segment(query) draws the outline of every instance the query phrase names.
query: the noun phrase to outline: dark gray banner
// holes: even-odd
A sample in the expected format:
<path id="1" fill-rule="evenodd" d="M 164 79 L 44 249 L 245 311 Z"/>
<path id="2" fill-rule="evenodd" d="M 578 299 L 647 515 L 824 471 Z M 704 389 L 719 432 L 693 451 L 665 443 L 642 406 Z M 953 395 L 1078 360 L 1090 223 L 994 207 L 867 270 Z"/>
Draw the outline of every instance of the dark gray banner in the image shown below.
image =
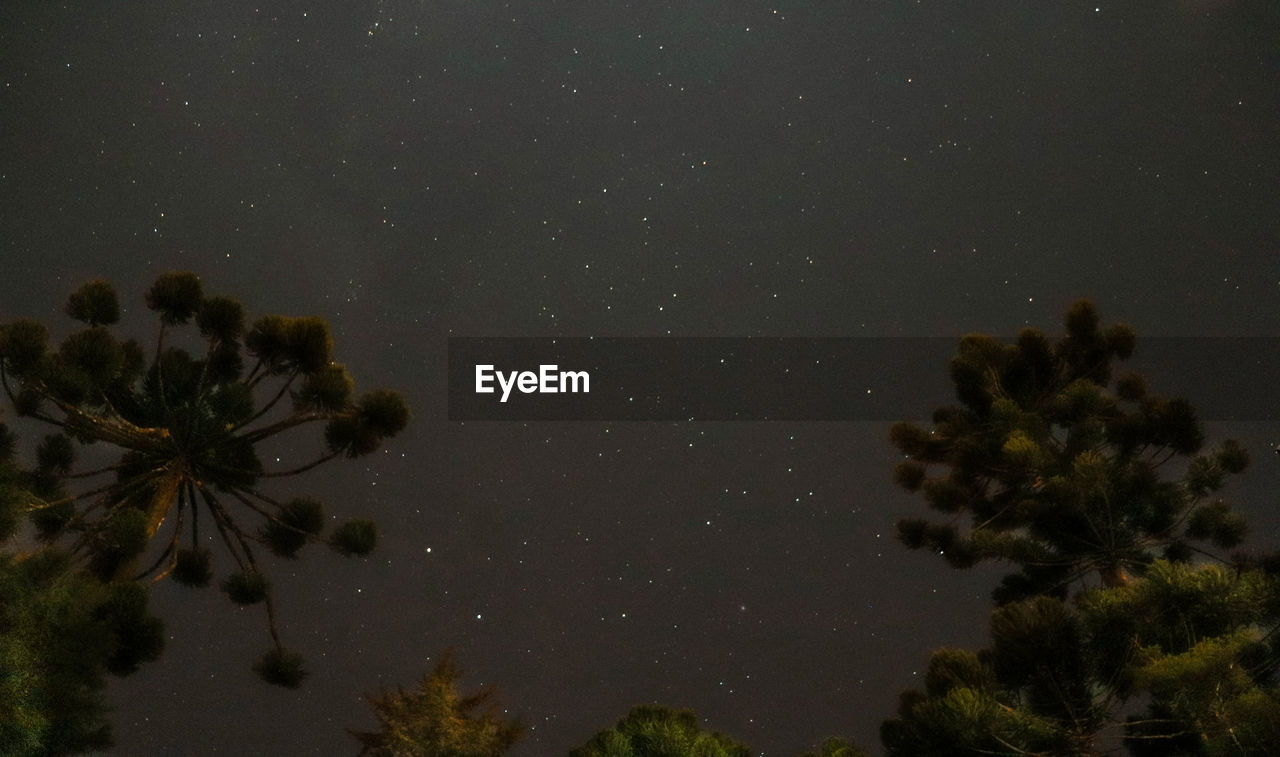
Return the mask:
<path id="1" fill-rule="evenodd" d="M 449 338 L 449 420 L 558 421 L 885 421 L 927 418 L 936 405 L 953 401 L 946 365 L 956 349 L 957 338 Z M 1146 374 L 1153 393 L 1190 400 L 1205 420 L 1266 421 L 1280 419 L 1280 339 L 1259 337 L 1225 338 L 1156 338 L 1140 339 L 1133 359 L 1115 362 L 1116 375 L 1133 370 Z"/>

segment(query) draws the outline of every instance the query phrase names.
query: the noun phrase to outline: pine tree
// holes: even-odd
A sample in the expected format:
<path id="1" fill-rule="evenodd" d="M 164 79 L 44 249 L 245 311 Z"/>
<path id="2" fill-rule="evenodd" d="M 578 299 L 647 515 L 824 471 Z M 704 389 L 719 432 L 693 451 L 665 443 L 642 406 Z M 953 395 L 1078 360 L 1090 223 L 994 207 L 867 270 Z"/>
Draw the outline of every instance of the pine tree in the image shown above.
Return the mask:
<path id="1" fill-rule="evenodd" d="M 161 622 L 147 611 L 145 590 L 134 584 L 107 586 L 72 565 L 67 556 L 46 548 L 22 556 L 0 551 L 0 754 L 21 757 L 75 754 L 109 747 L 112 743 L 111 727 L 106 718 L 105 675 L 128 675 L 159 655 L 164 643 Z M 0 544 L 11 542 L 21 529 L 24 494 L 30 477 L 16 463 L 14 439 L 4 424 L 0 424 Z"/>
<path id="2" fill-rule="evenodd" d="M 393 692 L 385 691 L 367 698 L 380 724 L 380 730 L 375 732 L 350 731 L 361 744 L 360 757 L 500 757 L 523 735 L 524 725 L 517 719 L 506 719 L 498 715 L 494 689 L 486 688 L 469 695 L 459 694 L 457 685 L 462 673 L 447 652 L 411 692 L 400 688 Z"/>
<path id="3" fill-rule="evenodd" d="M 136 583 L 106 585 L 74 567 L 66 556 L 47 549 L 21 558 L 0 553 L 0 754 L 16 757 L 42 757 L 75 754 L 109 748 L 112 743 L 111 727 L 106 718 L 105 674 L 124 675 L 135 672 L 140 664 L 157 658 L 164 645 L 161 621 L 148 613 L 146 591 Z"/>
<path id="4" fill-rule="evenodd" d="M 822 742 L 815 751 L 803 753 L 800 757 L 869 757 L 868 753 L 840 737 L 829 737 Z"/>
<path id="5" fill-rule="evenodd" d="M 1240 572 L 1213 565 L 1199 567 L 1159 560 L 1124 586 L 1089 589 L 1073 601 L 1044 596 L 997 607 L 991 620 L 991 646 L 978 653 L 946 648 L 932 654 L 923 689 L 903 693 L 898 716 L 882 725 L 882 740 L 890 757 L 1045 754 L 1063 757 L 1114 754 L 1124 746 L 1133 757 L 1270 755 L 1280 734 L 1280 582 L 1260 569 Z M 1144 705 L 1142 714 L 1131 715 L 1135 702 Z"/>
<path id="6" fill-rule="evenodd" d="M 1094 306 L 1081 300 L 1068 309 L 1065 335 L 1053 344 L 1037 330 L 1023 330 L 1012 345 L 981 334 L 966 336 L 949 368 L 960 404 L 935 410 L 932 429 L 897 423 L 890 438 L 906 457 L 893 474 L 903 488 L 923 492 L 931 508 L 948 516 L 939 522 L 913 517 L 899 523 L 899 538 L 910 548 L 930 548 L 961 569 L 987 559 L 1004 559 L 1020 568 L 997 587 L 988 648 L 976 653 L 947 648 L 933 653 L 922 689 L 903 693 L 897 717 L 882 724 L 881 737 L 889 756 L 996 755 L 1101 756 L 1126 751 L 1135 757 L 1269 755 L 1280 732 L 1280 583 L 1280 559 L 1220 558 L 1202 544 L 1226 550 L 1241 544 L 1247 530 L 1245 520 L 1213 494 L 1249 463 L 1247 453 L 1233 441 L 1203 453 L 1204 436 L 1189 404 L 1152 395 L 1136 373 L 1112 379 L 1112 362 L 1129 357 L 1136 341 L 1127 326 L 1100 327 Z M 1178 475 L 1162 475 L 1171 461 Z"/>
<path id="7" fill-rule="evenodd" d="M 1205 440 L 1194 410 L 1183 400 L 1161 398 L 1148 392 L 1146 379 L 1131 372 L 1112 381 L 1113 362 L 1130 357 L 1136 341 L 1128 326 L 1101 327 L 1094 306 L 1079 300 L 1066 312 L 1066 334 L 1054 343 L 1036 329 L 1024 329 L 1011 345 L 986 335 L 964 336 L 948 369 L 960 404 L 935 409 L 931 429 L 902 422 L 891 428 L 890 439 L 906 458 L 894 470 L 894 479 L 906 489 L 921 492 L 941 519 L 907 518 L 898 523 L 899 538 L 907 547 L 932 549 L 958 569 L 996 558 L 1019 567 L 995 592 L 1001 602 L 1047 593 L 1064 597 L 1070 584 L 1095 576 L 1102 585 L 1119 586 L 1159 557 L 1187 561 L 1207 543 L 1224 550 L 1239 545 L 1246 532 L 1245 521 L 1225 502 L 1211 497 L 1230 475 L 1244 470 L 1249 456 L 1232 440 L 1211 452 L 1201 452 Z M 1161 474 L 1172 463 L 1186 470 L 1178 478 Z"/>
<path id="8" fill-rule="evenodd" d="M 584 745 L 572 751 L 568 757 L 718 757 L 749 757 L 750 751 L 746 746 L 721 733 L 701 731 L 696 713 L 689 710 L 677 710 L 655 705 L 641 705 L 635 707 L 612 728 L 600 732 Z"/>
<path id="9" fill-rule="evenodd" d="M 336 458 L 368 455 L 405 427 L 410 413 L 398 393 L 375 390 L 356 399 L 347 369 L 333 360 L 329 326 L 320 318 L 267 315 L 247 325 L 242 305 L 230 297 L 206 295 L 197 275 L 178 272 L 161 275 L 146 293 L 146 306 L 158 316 L 159 328 L 149 346 L 113 334 L 120 310 L 114 288 L 107 281 L 90 281 L 70 295 L 65 312 L 85 325 L 51 348 L 45 325 L 25 318 L 0 325 L 0 381 L 18 413 L 54 429 L 40 444 L 24 507 L 45 543 L 65 543 L 69 553 L 101 579 L 114 582 L 158 580 L 166 576 L 193 587 L 212 582 L 212 558 L 200 531 L 213 532 L 238 569 L 220 583 L 236 604 L 265 603 L 272 648 L 254 667 L 266 681 L 296 687 L 304 675 L 301 658 L 283 646 L 275 623 L 273 596 L 254 548 L 258 545 L 281 557 L 293 557 L 308 542 L 326 541 L 342 555 L 364 555 L 373 548 L 377 532 L 370 521 L 351 521 L 322 537 L 327 518 L 319 501 L 305 497 L 278 499 L 259 488 L 262 479 L 294 476 Z M 323 448 L 310 463 L 271 471 L 261 461 L 258 447 L 281 434 L 323 426 Z M 77 469 L 78 449 L 90 445 L 97 466 Z"/>

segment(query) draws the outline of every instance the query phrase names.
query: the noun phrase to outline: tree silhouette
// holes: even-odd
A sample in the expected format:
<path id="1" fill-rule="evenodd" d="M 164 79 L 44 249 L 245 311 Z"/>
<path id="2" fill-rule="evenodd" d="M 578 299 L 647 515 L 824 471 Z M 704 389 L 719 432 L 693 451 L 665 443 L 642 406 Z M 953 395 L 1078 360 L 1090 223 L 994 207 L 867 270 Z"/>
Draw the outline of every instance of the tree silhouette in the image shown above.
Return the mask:
<path id="1" fill-rule="evenodd" d="M 0 553 L 0 754 L 16 757 L 45 757 L 105 749 L 112 745 L 111 727 L 106 720 L 105 674 L 126 675 L 159 655 L 164 643 L 161 622 L 147 612 L 145 589 L 134 583 L 107 585 L 74 568 L 65 556 L 45 549 L 23 559 Z"/>
<path id="2" fill-rule="evenodd" d="M 955 567 L 967 567 L 984 560 L 1003 559 L 1020 567 L 995 592 L 1001 602 L 1048 592 L 1064 596 L 1068 586 L 1093 574 L 1106 586 L 1120 586 L 1159 556 L 1187 561 L 1205 541 L 1225 550 L 1239 544 L 1245 533 L 1245 522 L 1227 503 L 1209 497 L 1222 486 L 1227 475 L 1244 470 L 1249 459 L 1239 444 L 1229 441 L 1213 452 L 1200 454 L 1204 437 L 1193 410 L 1186 401 L 1164 399 L 1148 393 L 1144 377 L 1129 373 L 1112 382 L 1112 361 L 1129 357 L 1136 342 L 1132 331 L 1122 324 L 1101 328 L 1094 305 L 1082 300 L 1071 305 L 1065 317 L 1066 334 L 1054 343 L 1036 329 L 1023 329 L 1011 345 L 985 335 L 964 336 L 949 368 L 959 404 L 935 409 L 931 429 L 902 422 L 891 428 L 891 441 L 907 458 L 894 469 L 894 480 L 909 491 L 921 491 L 941 519 L 908 518 L 898 522 L 899 539 L 909 547 L 934 550 Z M 1174 460 L 1186 469 L 1179 478 L 1161 477 L 1161 469 Z"/>
<path id="3" fill-rule="evenodd" d="M 655 705 L 641 705 L 635 707 L 613 728 L 600 732 L 586 744 L 572 751 L 569 757 L 632 757 L 636 755 L 647 757 L 749 757 L 750 751 L 746 746 L 718 732 L 707 732 L 699 730 L 697 714 L 689 710 L 677 710 Z"/>
<path id="4" fill-rule="evenodd" d="M 822 742 L 816 751 L 803 753 L 800 757 L 869 757 L 868 753 L 840 737 L 829 737 Z"/>
<path id="5" fill-rule="evenodd" d="M 147 613 L 145 591 L 136 584 L 106 585 L 74 567 L 65 555 L 42 548 L 22 557 L 0 551 L 0 754 L 16 757 L 47 757 L 108 748 L 112 743 L 104 690 L 106 674 L 126 675 L 160 654 L 164 641 L 160 621 Z M 0 543 L 11 541 L 19 531 L 28 476 L 14 461 L 14 441 L 6 426 L 0 423 Z"/>
<path id="6" fill-rule="evenodd" d="M 494 703 L 495 690 L 487 687 L 467 696 L 457 692 L 457 683 L 462 674 L 447 651 L 413 691 L 400 689 L 366 697 L 381 726 L 378 732 L 350 731 L 362 746 L 361 757 L 500 757 L 523 735 L 524 726 L 519 720 L 501 718 Z"/>
<path id="7" fill-rule="evenodd" d="M 1124 586 L 1096 588 L 1082 593 L 1074 603 L 1046 595 L 997 607 L 991 619 L 992 646 L 978 653 L 946 648 L 933 653 L 922 690 L 907 691 L 901 698 L 898 717 L 882 725 L 882 740 L 890 757 L 948 757 L 964 755 L 1114 755 L 1123 745 L 1133 757 L 1254 756 L 1271 755 L 1280 732 L 1280 637 L 1280 588 L 1275 577 L 1258 570 L 1238 572 L 1211 565 L 1199 566 L 1158 561 Z"/>
<path id="8" fill-rule="evenodd" d="M 105 581 L 158 580 L 168 575 L 189 586 L 204 586 L 213 579 L 208 524 L 238 569 L 222 581 L 223 590 L 238 604 L 264 603 L 273 647 L 254 667 L 267 682 L 296 687 L 304 675 L 300 657 L 283 647 L 276 625 L 272 593 L 253 549 L 258 544 L 281 557 L 293 557 L 306 543 L 319 541 L 327 519 L 319 502 L 309 498 L 279 499 L 258 488 L 262 479 L 295 476 L 335 458 L 368 455 L 405 427 L 410 413 L 401 395 L 380 390 L 353 398 L 353 383 L 345 368 L 331 359 L 332 341 L 327 323 L 317 317 L 264 316 L 247 327 L 241 303 L 225 296 L 206 296 L 195 273 L 175 272 L 160 276 L 146 294 L 146 306 L 157 314 L 160 325 L 150 346 L 111 333 L 120 313 L 116 292 L 107 281 L 90 281 L 70 295 L 65 312 L 85 324 L 51 350 L 45 325 L 25 318 L 0 326 L 0 381 L 18 413 L 55 428 L 40 444 L 25 507 L 45 542 L 66 542 L 69 553 Z M 259 446 L 286 432 L 317 427 L 323 425 L 323 448 L 312 461 L 288 469 L 269 470 L 261 463 Z M 377 532 L 369 521 L 351 521 L 334 530 L 326 540 L 340 554 L 363 555 L 373 548 Z M 76 469 L 77 448 L 86 446 L 93 465 Z"/>

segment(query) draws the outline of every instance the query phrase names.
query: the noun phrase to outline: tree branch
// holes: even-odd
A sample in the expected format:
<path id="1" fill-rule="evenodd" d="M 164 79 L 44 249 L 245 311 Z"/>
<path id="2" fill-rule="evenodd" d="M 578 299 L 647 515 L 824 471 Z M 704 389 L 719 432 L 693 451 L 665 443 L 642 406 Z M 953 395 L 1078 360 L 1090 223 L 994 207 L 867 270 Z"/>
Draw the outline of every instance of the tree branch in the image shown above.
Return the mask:
<path id="1" fill-rule="evenodd" d="M 270 411 L 275 405 L 286 393 L 296 378 L 297 374 L 293 372 L 274 397 L 260 410 L 250 418 L 236 425 L 229 430 L 233 433 L 255 421 Z"/>
<path id="2" fill-rule="evenodd" d="M 305 472 L 336 458 L 341 455 L 342 450 L 338 450 L 322 456 L 312 462 L 296 468 L 285 471 L 273 472 L 264 472 L 261 477 L 283 477 L 297 475 Z"/>

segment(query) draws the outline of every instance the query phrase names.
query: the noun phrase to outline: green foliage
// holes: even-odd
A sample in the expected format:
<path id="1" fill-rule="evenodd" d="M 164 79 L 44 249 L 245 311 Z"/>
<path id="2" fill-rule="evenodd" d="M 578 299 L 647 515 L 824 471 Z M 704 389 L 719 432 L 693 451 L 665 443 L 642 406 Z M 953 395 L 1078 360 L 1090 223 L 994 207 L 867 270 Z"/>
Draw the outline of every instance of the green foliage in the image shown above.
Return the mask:
<path id="1" fill-rule="evenodd" d="M 79 380 L 96 389 L 101 390 L 109 386 L 121 373 L 125 364 L 124 350 L 104 327 L 92 327 L 71 334 L 62 343 L 59 350 L 63 371 L 75 371 Z"/>
<path id="2" fill-rule="evenodd" d="M 267 523 L 262 534 L 268 546 L 276 555 L 290 558 L 295 557 L 298 550 L 306 544 L 307 540 L 322 531 L 324 526 L 324 517 L 323 506 L 319 501 L 309 498 L 297 498 L 287 503 L 282 507 L 278 516 Z"/>
<path id="3" fill-rule="evenodd" d="M 104 580 L 112 580 L 136 557 L 144 551 L 149 541 L 147 514 L 137 509 L 126 508 L 118 510 L 110 515 L 101 529 L 96 532 L 96 544 L 89 564 L 92 571 Z"/>
<path id="4" fill-rule="evenodd" d="M 410 416 L 407 404 L 401 396 L 396 393 L 387 391 L 377 391 L 364 396 L 357 404 L 357 412 L 353 415 L 336 418 L 329 423 L 325 430 L 326 443 L 334 453 L 344 453 L 349 457 L 357 457 L 371 453 L 382 445 L 384 438 L 392 437 L 405 427 Z"/>
<path id="5" fill-rule="evenodd" d="M 293 318 L 281 316 L 267 316 L 256 321 L 246 336 L 246 344 L 251 353 L 259 359 L 264 369 L 270 374 L 286 374 L 290 373 L 313 374 L 329 365 L 333 344 L 328 325 L 323 319 L 312 317 Z"/>
<path id="6" fill-rule="evenodd" d="M 243 306 L 236 300 L 223 296 L 207 297 L 202 301 L 196 314 L 197 327 L 203 337 L 223 343 L 232 342 L 240 338 L 244 331 L 244 317 Z"/>
<path id="7" fill-rule="evenodd" d="M 385 691 L 366 697 L 379 723 L 379 730 L 374 732 L 350 731 L 361 745 L 361 757 L 500 757 L 523 735 L 524 727 L 520 721 L 501 717 L 495 701 L 496 690 L 487 688 L 468 695 L 460 694 L 457 688 L 462 673 L 447 652 L 414 690 Z"/>
<path id="8" fill-rule="evenodd" d="M 1071 602 L 1043 596 L 998 607 L 991 618 L 991 647 L 976 654 L 958 650 L 940 650 L 932 657 L 923 690 L 904 693 L 898 717 L 883 724 L 881 737 L 890 755 L 1043 754 L 1097 754 L 1096 745 L 1107 739 L 1123 740 L 1132 755 L 1268 755 L 1280 732 L 1280 642 L 1274 636 L 1280 621 L 1280 583 L 1260 570 L 1238 571 L 1157 561 L 1141 576 L 1122 586 L 1088 590 Z"/>
<path id="9" fill-rule="evenodd" d="M 188 548 L 178 550 L 171 574 L 175 581 L 184 585 L 195 588 L 207 586 L 212 579 L 211 558 L 209 550 L 202 548 Z"/>
<path id="10" fill-rule="evenodd" d="M 1170 734 L 1198 733 L 1198 755 L 1271 755 L 1280 732 L 1280 687 L 1276 678 L 1280 665 L 1280 640 L 1275 639 L 1280 620 L 1280 583 L 1260 571 L 1239 572 L 1216 567 L 1156 563 L 1141 582 L 1119 589 L 1088 594 L 1081 598 L 1081 614 L 1090 628 L 1100 659 L 1124 663 L 1123 685 L 1150 698 L 1147 714 L 1127 727 L 1127 741 L 1133 754 L 1167 754 L 1152 749 Z"/>
<path id="11" fill-rule="evenodd" d="M 119 318 L 119 305 L 111 285 L 101 280 L 82 285 L 68 299 L 66 313 L 87 324 L 50 349 L 47 329 L 35 320 L 17 320 L 0 326 L 0 381 L 19 413 L 58 429 L 37 448 L 37 467 L 21 482 L 27 497 L 20 509 L 28 512 L 40 538 L 53 544 L 65 538 L 75 558 L 102 579 L 114 581 L 169 577 L 195 587 L 211 582 L 213 560 L 197 533 L 199 523 L 211 524 L 236 571 L 221 583 L 233 601 L 244 605 L 265 601 L 271 634 L 277 638 L 270 590 L 250 543 L 260 539 L 277 555 L 293 557 L 308 540 L 327 541 L 345 554 L 367 554 L 376 543 L 376 530 L 366 522 L 352 522 L 325 538 L 326 520 L 319 502 L 303 498 L 281 504 L 258 490 L 261 478 L 296 475 L 342 455 L 353 457 L 373 453 L 408 423 L 408 405 L 396 392 L 376 391 L 354 400 L 354 385 L 345 368 L 332 362 L 333 341 L 328 324 L 319 317 L 263 316 L 247 329 L 244 307 L 232 297 L 206 295 L 198 275 L 171 271 L 158 277 L 146 294 L 147 307 L 160 319 L 156 335 L 141 340 L 121 339 L 110 328 Z M 316 438 L 315 459 L 292 468 L 271 471 L 259 457 L 259 445 L 280 434 L 326 429 L 324 442 Z M 98 444 L 94 460 L 115 454 L 115 463 L 95 471 L 76 470 L 76 446 L 81 444 Z M 265 679 L 285 685 L 295 681 L 286 656 L 263 666 Z M 0 533 L 11 534 L 17 527 L 13 506 L 0 509 Z M 347 438 L 335 448 L 332 428 L 347 429 Z"/>
<path id="12" fill-rule="evenodd" d="M 221 584 L 222 588 L 233 602 L 239 605 L 244 606 L 255 604 L 266 599 L 269 587 L 267 580 L 261 573 L 252 570 L 232 574 L 226 577 Z"/>
<path id="13" fill-rule="evenodd" d="M 47 353 L 48 332 L 44 325 L 30 319 L 19 319 L 0 326 L 0 358 L 6 371 L 15 376 L 23 376 L 39 364 Z"/>
<path id="14" fill-rule="evenodd" d="M 75 453 L 72 441 L 65 434 L 54 434 L 45 437 L 37 449 L 37 465 L 39 470 L 51 473 L 64 475 L 70 472 L 74 463 Z"/>
<path id="15" fill-rule="evenodd" d="M 376 545 L 378 534 L 376 524 L 368 520 L 352 520 L 345 523 L 332 534 L 330 541 L 332 547 L 341 554 L 345 556 L 364 556 L 370 553 Z"/>
<path id="16" fill-rule="evenodd" d="M 64 499 L 48 503 L 33 511 L 28 514 L 31 522 L 36 528 L 37 534 L 41 541 L 49 542 L 57 538 L 76 514 L 75 503 Z"/>
<path id="17" fill-rule="evenodd" d="M 166 325 L 175 325 L 186 323 L 199 308 L 202 300 L 202 287 L 198 276 L 189 272 L 168 272 L 160 276 L 146 294 L 146 303 L 148 308 L 159 313 L 162 322 Z"/>
<path id="18" fill-rule="evenodd" d="M 70 295 L 66 307 L 66 313 L 71 317 L 92 326 L 104 326 L 116 323 L 120 316 L 120 310 L 115 290 L 109 282 L 100 279 L 87 282 Z"/>
<path id="19" fill-rule="evenodd" d="M 359 419 L 381 437 L 393 437 L 406 426 L 410 415 L 408 407 L 402 396 L 397 393 L 385 390 L 378 390 L 365 395 L 358 404 Z"/>
<path id="20" fill-rule="evenodd" d="M 269 650 L 253 667 L 254 671 L 267 683 L 290 689 L 297 689 L 307 674 L 304 665 L 303 657 L 297 653 L 278 646 Z"/>
<path id="21" fill-rule="evenodd" d="M 312 374 L 329 365 L 333 342 L 327 322 L 317 317 L 294 318 L 290 323 L 288 332 L 289 360 L 295 367 L 297 371 L 304 374 Z"/>
<path id="22" fill-rule="evenodd" d="M 992 647 L 978 654 L 952 649 L 937 650 L 930 661 L 923 692 L 908 692 L 901 701 L 898 718 L 884 723 L 881 735 L 889 755 L 1012 754 L 1020 750 L 1070 754 L 1087 742 L 1093 726 L 1101 717 L 1089 686 L 1089 663 L 1083 652 L 1083 636 L 1079 624 L 1059 600 L 1041 596 L 1028 602 L 1010 604 L 997 609 L 991 620 Z"/>
<path id="23" fill-rule="evenodd" d="M 354 384 L 345 367 L 339 364 L 330 364 L 319 371 L 307 376 L 302 386 L 295 394 L 295 403 L 301 408 L 318 410 L 322 411 L 340 409 L 347 406 L 354 388 Z"/>
<path id="24" fill-rule="evenodd" d="M 969 688 L 984 694 L 992 694 L 995 689 L 995 675 L 989 664 L 983 661 L 978 655 L 964 650 L 943 649 L 934 653 L 930 660 L 925 679 L 925 690 L 931 696 L 940 697 L 957 688 Z"/>
<path id="25" fill-rule="evenodd" d="M 109 748 L 112 740 L 104 693 L 106 673 L 125 675 L 136 670 L 139 664 L 157 658 L 163 644 L 160 621 L 147 613 L 145 589 L 133 584 L 107 586 L 77 570 L 65 555 L 47 551 L 20 558 L 0 553 L 0 743 L 6 756 L 29 757 L 78 753 Z"/>
<path id="26" fill-rule="evenodd" d="M 981 334 L 964 337 L 949 368 L 959 404 L 936 409 L 931 429 L 904 423 L 891 428 L 890 440 L 906 458 L 893 469 L 896 484 L 919 493 L 944 519 L 906 518 L 898 524 L 900 540 L 909 548 L 934 550 L 956 568 L 998 558 L 1019 567 L 996 588 L 989 647 L 977 653 L 945 649 L 934 652 L 922 689 L 903 693 L 897 717 L 884 723 L 880 735 L 890 757 L 961 755 L 1112 755 L 1119 743 L 1134 757 L 1273 754 L 1280 731 L 1280 583 L 1280 556 L 1256 561 L 1235 555 L 1235 569 L 1191 564 L 1199 541 L 1225 550 L 1239 546 L 1248 531 L 1245 521 L 1227 502 L 1210 498 L 1248 465 L 1248 454 L 1233 440 L 1203 452 L 1204 436 L 1189 403 L 1153 396 L 1144 377 L 1128 373 L 1111 384 L 1112 363 L 1130 356 L 1137 342 L 1127 326 L 1102 327 L 1092 304 L 1078 301 L 1065 316 L 1066 335 L 1054 343 L 1037 330 L 1023 330 L 1012 345 Z M 1161 466 L 1177 462 L 1182 474 L 1161 476 Z"/>
<path id="27" fill-rule="evenodd" d="M 570 757 L 633 757 L 640 755 L 647 757 L 749 757 L 750 751 L 748 747 L 720 733 L 700 730 L 697 715 L 689 710 L 677 710 L 655 705 L 641 705 L 635 707 L 611 729 L 600 732 L 588 742 L 570 753 Z"/>
<path id="28" fill-rule="evenodd" d="M 1188 520 L 1185 533 L 1192 538 L 1211 541 L 1215 546 L 1225 549 L 1237 546 L 1243 541 L 1247 531 L 1247 524 L 1243 517 L 1237 513 L 1233 512 L 1229 504 L 1221 501 L 1215 501 L 1195 511 Z"/>
<path id="29" fill-rule="evenodd" d="M 800 757 L 871 757 L 868 753 L 842 738 L 838 737 L 829 737 L 822 742 L 815 751 L 803 753 Z"/>
<path id="30" fill-rule="evenodd" d="M 927 470 L 925 466 L 913 460 L 899 462 L 894 468 L 893 475 L 895 483 L 912 492 L 918 491 L 927 475 Z"/>
<path id="31" fill-rule="evenodd" d="M 994 696 L 966 687 L 957 687 L 938 697 L 903 697 L 897 718 L 886 721 L 881 728 L 881 739 L 890 757 L 974 757 L 978 755 L 1053 754 L 1073 754 L 1069 735 L 1059 731 L 1052 722 L 1012 707 Z"/>
<path id="32" fill-rule="evenodd" d="M 1112 363 L 1127 358 L 1136 346 L 1133 332 L 1126 326 L 1101 327 L 1095 307 L 1083 300 L 1072 305 L 1065 316 L 1066 334 L 1054 343 L 1039 331 L 1025 328 L 1011 345 L 985 335 L 964 336 L 949 368 L 959 404 L 936 409 L 931 429 L 903 422 L 890 429 L 890 440 L 906 458 L 894 468 L 894 481 L 909 491 L 920 491 L 931 508 L 947 516 L 941 523 L 913 517 L 899 523 L 899 538 L 908 548 L 934 550 L 956 568 L 1001 559 L 1018 567 L 994 593 L 1004 603 L 1039 594 L 1063 596 L 1068 585 L 1092 573 L 1106 585 L 1120 585 L 1162 555 L 1178 558 L 1189 554 L 1189 542 L 1206 542 L 1224 550 L 1240 544 L 1246 524 L 1225 502 L 1208 500 L 1232 475 L 1245 469 L 1249 457 L 1237 443 L 1228 441 L 1215 451 L 1200 453 L 1204 438 L 1192 408 L 1183 400 L 1167 400 L 1149 394 L 1144 377 L 1131 374 L 1119 378 L 1111 391 Z M 1160 468 L 1178 457 L 1187 462 L 1181 478 L 1161 477 Z"/>
<path id="33" fill-rule="evenodd" d="M 159 619 L 146 614 L 148 592 L 142 585 L 132 582 L 109 585 L 105 599 L 94 611 L 95 619 L 105 624 L 110 635 L 115 640 L 115 648 L 107 661 L 107 669 L 118 677 L 136 672 L 141 663 L 156 659 L 164 648 L 163 625 Z"/>

